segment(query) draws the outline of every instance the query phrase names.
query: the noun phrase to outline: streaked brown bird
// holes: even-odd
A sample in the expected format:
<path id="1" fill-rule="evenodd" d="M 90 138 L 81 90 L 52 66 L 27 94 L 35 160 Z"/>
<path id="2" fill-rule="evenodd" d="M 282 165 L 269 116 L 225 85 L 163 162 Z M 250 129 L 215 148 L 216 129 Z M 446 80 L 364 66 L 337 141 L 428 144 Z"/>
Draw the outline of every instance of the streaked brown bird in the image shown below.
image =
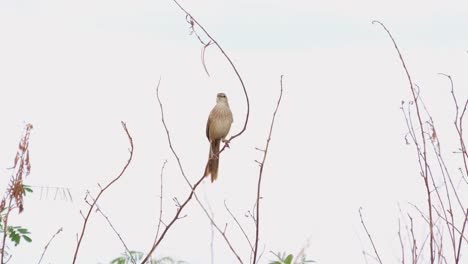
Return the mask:
<path id="1" fill-rule="evenodd" d="M 220 144 L 221 140 L 226 143 L 226 137 L 229 132 L 231 125 L 233 121 L 233 116 L 229 106 L 227 96 L 223 93 L 218 93 L 217 95 L 216 104 L 210 113 L 208 119 L 206 129 L 206 135 L 210 143 L 209 158 L 205 170 L 204 176 L 208 176 L 211 175 L 211 180 L 212 182 L 217 179 L 218 174 L 219 158 Z"/>

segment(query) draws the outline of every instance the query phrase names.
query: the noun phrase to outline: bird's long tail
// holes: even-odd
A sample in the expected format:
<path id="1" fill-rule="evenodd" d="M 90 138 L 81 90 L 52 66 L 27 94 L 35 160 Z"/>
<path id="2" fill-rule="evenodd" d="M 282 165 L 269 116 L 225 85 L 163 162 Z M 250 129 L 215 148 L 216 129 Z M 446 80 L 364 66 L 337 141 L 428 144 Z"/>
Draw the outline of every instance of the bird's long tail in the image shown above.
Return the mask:
<path id="1" fill-rule="evenodd" d="M 216 180 L 218 175 L 219 157 L 220 144 L 220 140 L 213 140 L 210 145 L 209 158 L 209 159 L 206 166 L 204 176 L 212 175 L 211 176 L 211 180 L 212 182 Z"/>

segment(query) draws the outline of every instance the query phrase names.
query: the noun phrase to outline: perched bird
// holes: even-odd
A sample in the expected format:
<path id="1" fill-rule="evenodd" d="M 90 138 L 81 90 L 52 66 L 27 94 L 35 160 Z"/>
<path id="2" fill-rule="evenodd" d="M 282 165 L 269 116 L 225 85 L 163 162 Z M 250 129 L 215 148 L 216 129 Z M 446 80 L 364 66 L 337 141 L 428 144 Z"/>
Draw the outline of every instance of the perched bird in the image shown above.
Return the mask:
<path id="1" fill-rule="evenodd" d="M 210 143 L 209 158 L 205 170 L 204 176 L 208 176 L 211 175 L 211 181 L 217 180 L 219 161 L 220 141 L 226 142 L 226 137 L 230 129 L 231 125 L 233 121 L 233 116 L 229 106 L 227 96 L 223 93 L 218 93 L 217 95 L 216 104 L 210 113 L 208 119 L 206 129 L 206 135 Z"/>

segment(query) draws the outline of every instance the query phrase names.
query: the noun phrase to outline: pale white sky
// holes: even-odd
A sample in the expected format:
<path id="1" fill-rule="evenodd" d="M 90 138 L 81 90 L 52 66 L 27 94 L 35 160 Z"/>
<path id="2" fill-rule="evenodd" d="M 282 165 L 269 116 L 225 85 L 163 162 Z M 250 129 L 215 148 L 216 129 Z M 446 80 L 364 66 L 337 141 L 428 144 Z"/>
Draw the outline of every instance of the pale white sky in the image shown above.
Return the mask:
<path id="1" fill-rule="evenodd" d="M 452 75 L 461 98 L 468 96 L 466 72 L 468 64 L 467 5 L 465 1 L 394 1 L 382 3 L 374 1 L 224 1 L 203 0 L 181 2 L 216 38 L 232 58 L 243 77 L 250 95 L 252 110 L 247 132 L 234 141 L 221 158 L 219 180 L 213 184 L 205 181 L 198 194 L 209 201 L 220 225 L 229 222 L 228 233 L 243 258 L 248 259 L 248 247 L 224 208 L 223 201 L 227 202 L 254 239 L 252 220 L 243 216 L 254 204 L 258 167 L 254 161 L 262 156 L 254 147 L 263 147 L 279 90 L 279 76 L 284 73 L 284 98 L 278 115 L 264 176 L 262 208 L 261 245 L 265 250 L 261 263 L 273 258 L 269 251 L 285 251 L 296 253 L 307 244 L 306 255 L 322 264 L 363 263 L 362 249 L 369 246 L 359 223 L 358 208 L 363 205 L 368 225 L 389 263 L 398 262 L 399 246 L 397 239 L 398 203 L 405 207 L 408 202 L 423 204 L 424 198 L 414 150 L 404 144 L 405 125 L 399 107 L 410 95 L 405 75 L 391 43 L 383 30 L 370 22 L 375 19 L 385 22 L 398 41 L 414 79 L 423 89 L 426 102 L 438 124 L 449 132 L 438 135 L 446 144 L 447 154 L 456 149 L 451 126 L 453 113 L 447 80 L 436 74 L 442 71 Z M 14 263 L 37 263 L 44 246 L 58 228 L 65 228 L 49 248 L 43 263 L 70 263 L 82 222 L 79 211 L 88 209 L 82 201 L 87 189 L 94 193 L 118 173 L 126 160 L 128 143 L 119 121 L 126 121 L 135 143 L 135 157 L 126 174 L 102 198 L 100 203 L 131 249 L 147 251 L 153 241 L 159 210 L 159 174 L 162 163 L 167 159 L 164 220 L 168 221 L 175 212 L 173 197 L 183 200 L 189 191 L 168 148 L 155 95 L 156 84 L 161 75 L 161 94 L 175 146 L 192 181 L 200 177 L 207 158 L 208 144 L 205 135 L 205 121 L 219 91 L 227 92 L 235 120 L 231 132 L 236 133 L 244 125 L 245 101 L 237 79 L 219 52 L 213 46 L 206 51 L 206 61 L 211 77 L 205 74 L 200 59 L 200 44 L 191 36 L 183 14 L 172 1 L 0 1 L 0 178 L 4 187 L 9 177 L 9 171 L 24 124 L 30 121 L 34 126 L 31 138 L 32 172 L 26 183 L 41 186 L 61 186 L 69 188 L 74 198 L 73 202 L 42 193 L 39 187 L 26 201 L 24 214 L 11 219 L 13 224 L 27 226 L 32 232 L 33 243 L 13 247 Z M 187 206 L 188 216 L 175 225 L 157 252 L 158 257 L 168 255 L 194 263 L 208 263 L 210 252 L 210 224 L 196 203 Z M 77 263 L 106 263 L 125 250 L 100 214 L 93 214 Z M 218 235 L 215 240 L 215 263 L 237 263 Z M 454 168 L 459 160 L 449 155 Z"/>

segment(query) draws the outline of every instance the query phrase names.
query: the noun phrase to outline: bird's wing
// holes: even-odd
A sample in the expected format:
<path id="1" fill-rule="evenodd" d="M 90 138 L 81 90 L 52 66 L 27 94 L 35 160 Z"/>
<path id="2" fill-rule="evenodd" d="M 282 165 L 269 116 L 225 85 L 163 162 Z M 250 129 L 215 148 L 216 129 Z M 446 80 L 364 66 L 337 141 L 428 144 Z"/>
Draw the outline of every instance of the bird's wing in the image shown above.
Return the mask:
<path id="1" fill-rule="evenodd" d="M 210 114 L 207 121 L 206 130 L 206 135 L 208 139 L 209 140 L 210 140 L 209 136 L 209 132 L 211 121 L 211 115 L 212 117 L 211 112 Z"/>

